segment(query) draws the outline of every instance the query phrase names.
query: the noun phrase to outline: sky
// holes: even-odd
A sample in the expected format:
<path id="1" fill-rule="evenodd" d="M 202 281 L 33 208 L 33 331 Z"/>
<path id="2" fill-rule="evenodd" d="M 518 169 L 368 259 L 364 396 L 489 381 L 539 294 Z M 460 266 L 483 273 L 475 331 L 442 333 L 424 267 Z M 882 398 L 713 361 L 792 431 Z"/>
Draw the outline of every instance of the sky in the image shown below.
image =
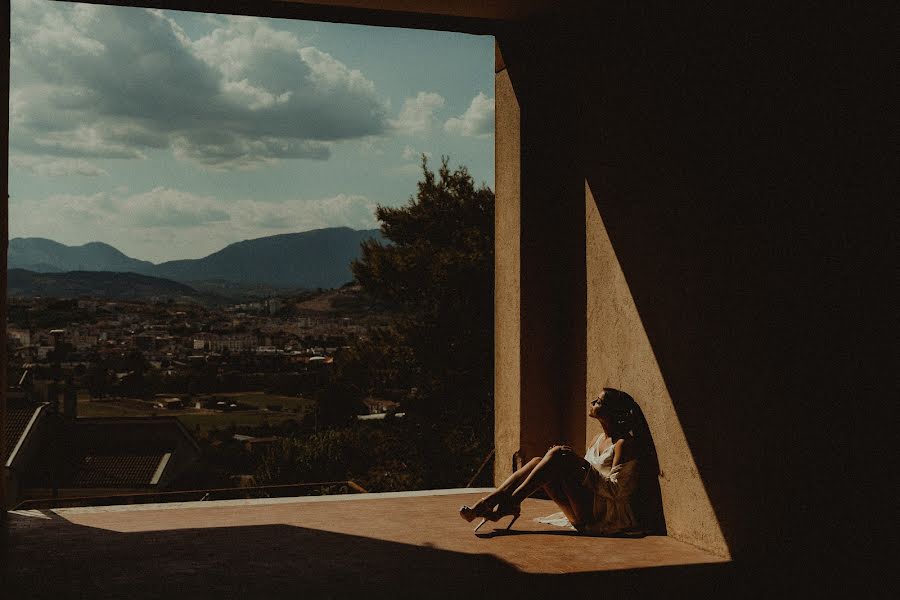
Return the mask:
<path id="1" fill-rule="evenodd" d="M 101 240 L 136 258 L 154 261 L 202 257 L 236 241 L 332 226 L 376 228 L 375 206 L 403 206 L 415 192 L 424 152 L 434 169 L 445 154 L 452 166 L 465 165 L 477 183 L 494 186 L 494 38 L 454 33 L 62 3 L 45 0 L 11 0 L 9 237 L 46 237 L 72 246 Z"/>

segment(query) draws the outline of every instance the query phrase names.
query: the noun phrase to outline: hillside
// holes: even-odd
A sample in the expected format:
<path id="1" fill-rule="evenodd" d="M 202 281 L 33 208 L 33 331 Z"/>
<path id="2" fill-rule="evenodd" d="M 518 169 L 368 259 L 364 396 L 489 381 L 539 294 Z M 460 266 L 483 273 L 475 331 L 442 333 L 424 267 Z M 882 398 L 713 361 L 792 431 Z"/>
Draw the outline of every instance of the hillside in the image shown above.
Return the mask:
<path id="1" fill-rule="evenodd" d="M 65 273 L 38 273 L 21 269 L 10 269 L 8 275 L 8 295 L 29 297 L 40 296 L 49 296 L 61 298 L 98 297 L 113 299 L 167 299 L 203 301 L 208 299 L 189 286 L 173 281 L 132 273 L 74 271 Z"/>
<path id="2" fill-rule="evenodd" d="M 153 263 L 129 257 L 110 245 L 99 242 L 92 242 L 79 246 L 69 246 L 44 238 L 14 238 L 9 241 L 8 258 L 9 269 L 18 268 L 39 272 L 99 271 L 131 272 L 149 274 L 154 267 Z"/>
<path id="3" fill-rule="evenodd" d="M 352 280 L 350 261 L 360 256 L 360 243 L 368 238 L 383 239 L 379 230 L 355 230 L 344 227 L 338 227 L 264 237 L 235 243 L 203 258 L 171 261 L 155 265 L 150 262 L 131 258 L 111 246 L 98 242 L 77 246 L 68 246 L 42 238 L 15 238 L 10 240 L 8 266 L 43 273 L 74 271 L 105 271 L 130 272 L 183 282 L 220 282 L 269 286 L 280 288 L 336 288 Z"/>
<path id="4" fill-rule="evenodd" d="M 179 281 L 218 279 L 235 282 L 265 284 L 284 287 L 329 288 L 337 287 L 353 280 L 349 262 L 359 256 L 361 241 L 371 238 L 381 239 L 380 230 L 358 230 L 342 227 L 271 236 L 235 243 L 202 259 L 171 261 L 157 265 L 154 274 Z"/>

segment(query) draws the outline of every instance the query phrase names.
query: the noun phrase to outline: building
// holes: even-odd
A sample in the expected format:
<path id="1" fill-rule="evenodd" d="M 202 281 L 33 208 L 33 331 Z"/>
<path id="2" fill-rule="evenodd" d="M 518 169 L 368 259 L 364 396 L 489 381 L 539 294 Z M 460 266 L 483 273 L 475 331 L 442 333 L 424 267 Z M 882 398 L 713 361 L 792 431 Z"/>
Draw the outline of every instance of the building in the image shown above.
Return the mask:
<path id="1" fill-rule="evenodd" d="M 225 0 L 216 9 L 376 25 L 439 29 L 495 35 L 495 236 L 495 480 L 499 482 L 519 464 L 561 438 L 581 447 L 598 429 L 584 417 L 586 399 L 607 385 L 630 392 L 646 415 L 660 459 L 659 477 L 668 535 L 748 568 L 804 581 L 830 575 L 830 560 L 845 566 L 879 557 L 872 534 L 885 522 L 876 507 L 848 515 L 848 507 L 871 505 L 864 497 L 876 483 L 855 481 L 857 456 L 842 443 L 862 430 L 865 438 L 886 442 L 890 436 L 871 435 L 896 391 L 889 358 L 895 355 L 896 308 L 889 289 L 894 257 L 895 193 L 869 187 L 887 187 L 888 159 L 880 146 L 891 127 L 881 122 L 887 54 L 867 26 L 874 15 L 859 7 L 805 9 L 791 4 L 633 6 L 629 3 L 524 1 L 472 2 L 334 0 L 244 3 Z M 169 2 L 165 6 L 189 8 L 197 4 Z"/>
<path id="2" fill-rule="evenodd" d="M 17 346 L 27 346 L 31 345 L 31 334 L 30 330 L 21 328 L 9 327 L 7 329 L 7 338 L 13 340 Z"/>
<path id="3" fill-rule="evenodd" d="M 33 463 L 40 449 L 36 440 L 40 439 L 36 433 L 39 429 L 49 410 L 49 403 L 25 401 L 23 397 L 15 398 L 8 397 L 6 419 L 4 426 L 5 431 L 4 476 L 6 480 L 6 487 L 4 501 L 7 506 L 14 506 L 23 495 L 23 480 L 27 474 L 29 465 Z"/>
<path id="4" fill-rule="evenodd" d="M 73 418 L 70 412 L 55 413 L 50 403 L 33 403 L 19 400 L 8 413 L 12 417 L 5 424 L 9 448 L 5 469 L 7 483 L 5 504 L 12 507 L 24 500 L 118 495 L 153 492 L 166 490 L 180 477 L 190 472 L 199 459 L 199 448 L 191 435 L 176 417 Z M 66 407 L 74 411 L 74 405 Z"/>

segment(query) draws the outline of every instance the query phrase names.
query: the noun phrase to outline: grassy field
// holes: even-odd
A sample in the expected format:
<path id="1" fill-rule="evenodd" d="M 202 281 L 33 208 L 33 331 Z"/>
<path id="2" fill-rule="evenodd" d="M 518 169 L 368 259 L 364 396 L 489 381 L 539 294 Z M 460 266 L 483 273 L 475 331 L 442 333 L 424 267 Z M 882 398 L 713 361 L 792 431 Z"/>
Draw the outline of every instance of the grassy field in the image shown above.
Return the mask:
<path id="1" fill-rule="evenodd" d="M 257 392 L 239 392 L 197 396 L 196 399 L 215 397 L 254 407 L 258 410 L 238 411 L 227 413 L 189 408 L 182 410 L 168 410 L 154 407 L 152 402 L 130 399 L 98 402 L 89 400 L 86 396 L 79 396 L 78 413 L 80 417 L 130 417 L 177 416 L 190 431 L 196 431 L 197 427 L 202 431 L 208 431 L 216 428 L 224 429 L 230 426 L 258 426 L 264 424 L 277 425 L 286 420 L 299 421 L 307 411 L 312 409 L 314 402 L 308 399 Z M 282 411 L 270 411 L 266 407 L 270 405 L 281 405 Z"/>
<path id="2" fill-rule="evenodd" d="M 197 396 L 198 399 L 217 397 L 238 403 L 253 406 L 259 408 L 265 408 L 270 405 L 281 405 L 283 412 L 296 412 L 303 414 L 313 406 L 313 401 L 308 399 L 290 396 L 286 396 L 273 394 L 268 394 L 264 392 L 239 392 L 235 393 L 226 393 Z"/>
<path id="3" fill-rule="evenodd" d="M 289 413 L 267 412 L 239 412 L 235 413 L 209 413 L 177 414 L 179 418 L 189 431 L 195 431 L 198 425 L 202 432 L 214 429 L 225 429 L 233 424 L 237 427 L 244 426 L 257 426 L 265 424 L 277 425 L 286 420 L 292 420 L 297 421 L 296 415 Z"/>
<path id="4" fill-rule="evenodd" d="M 120 402 L 91 402 L 87 403 L 79 403 L 78 408 L 78 417 L 143 417 L 157 415 L 163 411 L 150 411 L 145 408 L 137 409 Z"/>
<path id="5" fill-rule="evenodd" d="M 85 401 L 80 398 L 78 404 L 78 416 L 85 417 L 142 417 L 158 415 L 167 412 L 162 409 L 153 407 L 151 403 L 135 399 L 123 399 L 112 401 L 95 402 L 89 401 Z"/>

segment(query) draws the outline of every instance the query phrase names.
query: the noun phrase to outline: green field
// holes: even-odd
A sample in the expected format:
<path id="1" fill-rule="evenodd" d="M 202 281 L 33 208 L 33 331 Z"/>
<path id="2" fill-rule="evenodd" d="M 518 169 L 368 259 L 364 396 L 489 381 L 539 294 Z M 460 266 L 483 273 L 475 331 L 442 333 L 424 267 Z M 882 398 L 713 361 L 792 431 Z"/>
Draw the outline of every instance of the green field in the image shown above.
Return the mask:
<path id="1" fill-rule="evenodd" d="M 78 414 L 82 417 L 130 417 L 177 416 L 192 433 L 199 426 L 200 431 L 208 431 L 216 428 L 224 429 L 230 426 L 258 426 L 264 424 L 277 425 L 287 420 L 299 421 L 313 406 L 313 401 L 308 399 L 257 392 L 239 392 L 195 396 L 197 400 L 215 397 L 259 409 L 225 413 L 191 408 L 180 410 L 168 410 L 154 407 L 152 402 L 130 399 L 98 402 L 89 400 L 85 397 L 79 397 Z M 266 407 L 272 405 L 281 405 L 282 411 L 269 411 Z"/>
<path id="2" fill-rule="evenodd" d="M 146 402 L 134 399 L 125 399 L 113 401 L 94 402 L 88 401 L 87 402 L 80 399 L 78 403 L 78 416 L 83 417 L 139 417 L 154 416 L 167 413 L 167 411 L 153 407 L 151 403 Z"/>
<path id="3" fill-rule="evenodd" d="M 158 415 L 160 411 L 137 410 L 121 404 L 117 402 L 106 402 L 102 403 L 96 402 L 79 404 L 78 409 L 78 417 L 125 417 L 154 416 L 154 413 Z"/>
<path id="4" fill-rule="evenodd" d="M 221 398 L 241 404 L 250 405 L 259 408 L 265 408 L 270 405 L 280 405 L 283 412 L 297 412 L 301 414 L 310 409 L 313 405 L 313 401 L 308 399 L 291 396 L 286 396 L 261 392 L 239 392 L 235 393 L 226 393 L 198 395 L 196 399 L 217 398 Z"/>
<path id="5" fill-rule="evenodd" d="M 176 415 L 189 431 L 195 431 L 198 424 L 201 431 L 208 431 L 214 429 L 225 429 L 232 425 L 237 427 L 244 426 L 256 426 L 267 424 L 275 426 L 286 420 L 297 420 L 296 416 L 291 413 L 265 412 L 236 412 L 234 413 L 199 413 L 187 414 L 183 413 Z"/>

